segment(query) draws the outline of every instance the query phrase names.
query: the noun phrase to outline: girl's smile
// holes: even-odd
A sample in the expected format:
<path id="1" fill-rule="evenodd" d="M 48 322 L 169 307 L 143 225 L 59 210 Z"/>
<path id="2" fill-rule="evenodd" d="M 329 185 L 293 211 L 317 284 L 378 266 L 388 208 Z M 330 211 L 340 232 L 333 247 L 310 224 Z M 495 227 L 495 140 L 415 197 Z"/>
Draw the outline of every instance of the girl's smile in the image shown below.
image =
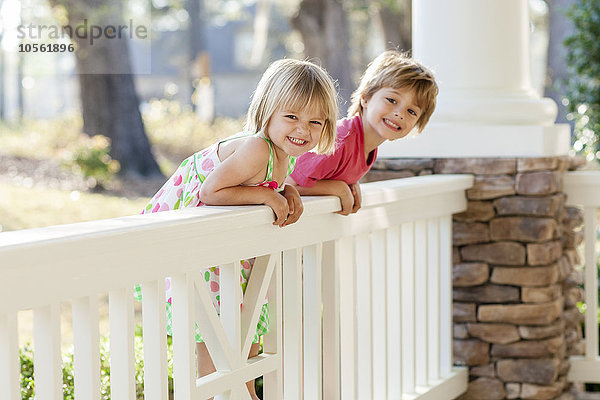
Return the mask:
<path id="1" fill-rule="evenodd" d="M 297 157 L 312 149 L 318 144 L 325 122 L 324 117 L 312 110 L 304 110 L 300 111 L 292 110 L 279 110 L 274 113 L 269 122 L 266 129 L 266 135 L 273 143 L 278 151 L 284 152 L 280 156 L 287 155 Z"/>

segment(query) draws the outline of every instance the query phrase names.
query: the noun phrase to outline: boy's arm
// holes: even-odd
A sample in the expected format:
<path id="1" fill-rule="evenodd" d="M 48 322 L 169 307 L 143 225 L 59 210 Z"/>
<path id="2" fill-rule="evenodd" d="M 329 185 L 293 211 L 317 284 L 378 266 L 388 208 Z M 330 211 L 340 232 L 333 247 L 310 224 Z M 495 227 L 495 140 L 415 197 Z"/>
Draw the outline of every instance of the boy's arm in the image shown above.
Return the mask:
<path id="1" fill-rule="evenodd" d="M 341 180 L 317 180 L 313 187 L 303 187 L 299 185 L 290 177 L 288 177 L 285 182 L 292 185 L 298 190 L 299 194 L 304 196 L 323 195 L 333 195 L 340 198 L 342 209 L 336 213 L 343 215 L 349 215 L 350 213 L 354 213 L 361 207 L 355 208 L 355 198 L 349 185 L 345 182 Z"/>

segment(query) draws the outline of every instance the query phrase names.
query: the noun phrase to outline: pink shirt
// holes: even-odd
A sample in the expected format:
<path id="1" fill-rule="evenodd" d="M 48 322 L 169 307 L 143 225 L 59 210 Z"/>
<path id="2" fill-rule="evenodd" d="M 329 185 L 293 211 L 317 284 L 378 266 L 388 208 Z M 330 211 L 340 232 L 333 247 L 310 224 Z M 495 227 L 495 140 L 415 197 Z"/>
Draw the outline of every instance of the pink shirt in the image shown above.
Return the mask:
<path id="1" fill-rule="evenodd" d="M 313 187 L 317 180 L 342 180 L 349 184 L 353 184 L 359 181 L 369 170 L 376 159 L 377 153 L 377 148 L 370 152 L 367 160 L 365 160 L 364 137 L 361 117 L 357 115 L 355 117 L 338 120 L 337 127 L 336 149 L 332 155 L 320 155 L 308 152 L 297 158 L 296 165 L 291 178 L 302 187 Z"/>

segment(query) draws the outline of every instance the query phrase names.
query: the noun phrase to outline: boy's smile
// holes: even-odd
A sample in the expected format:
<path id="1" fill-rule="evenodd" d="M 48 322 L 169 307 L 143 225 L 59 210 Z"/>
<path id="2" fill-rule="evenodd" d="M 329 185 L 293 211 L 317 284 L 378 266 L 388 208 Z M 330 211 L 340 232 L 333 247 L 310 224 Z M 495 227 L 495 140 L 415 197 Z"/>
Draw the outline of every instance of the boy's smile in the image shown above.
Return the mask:
<path id="1" fill-rule="evenodd" d="M 405 137 L 415 126 L 419 119 L 422 110 L 417 106 L 414 90 L 410 89 L 396 89 L 388 87 L 384 87 L 375 92 L 369 99 L 361 99 L 363 129 L 365 136 L 365 149 L 370 151 L 386 140 L 394 140 Z"/>

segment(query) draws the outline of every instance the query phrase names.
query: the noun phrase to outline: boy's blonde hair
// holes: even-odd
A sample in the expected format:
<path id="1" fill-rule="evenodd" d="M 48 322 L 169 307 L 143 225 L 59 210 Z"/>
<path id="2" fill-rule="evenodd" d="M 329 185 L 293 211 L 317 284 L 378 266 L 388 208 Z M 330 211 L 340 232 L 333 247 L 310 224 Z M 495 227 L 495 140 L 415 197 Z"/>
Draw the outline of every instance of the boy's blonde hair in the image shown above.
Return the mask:
<path id="1" fill-rule="evenodd" d="M 336 121 L 338 114 L 337 93 L 332 79 L 325 70 L 309 61 L 302 61 L 290 59 L 282 59 L 272 63 L 264 73 L 254 93 L 248 112 L 245 130 L 253 132 L 262 133 L 267 136 L 266 128 L 273 114 L 280 109 L 284 109 L 301 111 L 308 108 L 309 112 L 319 113 L 325 121 L 320 139 L 315 152 L 321 154 L 328 154 L 334 151 L 336 132 Z"/>
<path id="2" fill-rule="evenodd" d="M 362 114 L 361 98 L 368 100 L 379 90 L 386 87 L 397 89 L 410 89 L 414 90 L 417 104 L 422 111 L 416 124 L 419 132 L 423 130 L 435 109 L 436 103 L 436 97 L 439 91 L 438 87 L 433 74 L 429 69 L 409 57 L 406 53 L 390 50 L 382 53 L 371 62 L 365 71 L 358 87 L 351 96 L 351 104 L 348 110 L 348 118 L 358 114 Z"/>

